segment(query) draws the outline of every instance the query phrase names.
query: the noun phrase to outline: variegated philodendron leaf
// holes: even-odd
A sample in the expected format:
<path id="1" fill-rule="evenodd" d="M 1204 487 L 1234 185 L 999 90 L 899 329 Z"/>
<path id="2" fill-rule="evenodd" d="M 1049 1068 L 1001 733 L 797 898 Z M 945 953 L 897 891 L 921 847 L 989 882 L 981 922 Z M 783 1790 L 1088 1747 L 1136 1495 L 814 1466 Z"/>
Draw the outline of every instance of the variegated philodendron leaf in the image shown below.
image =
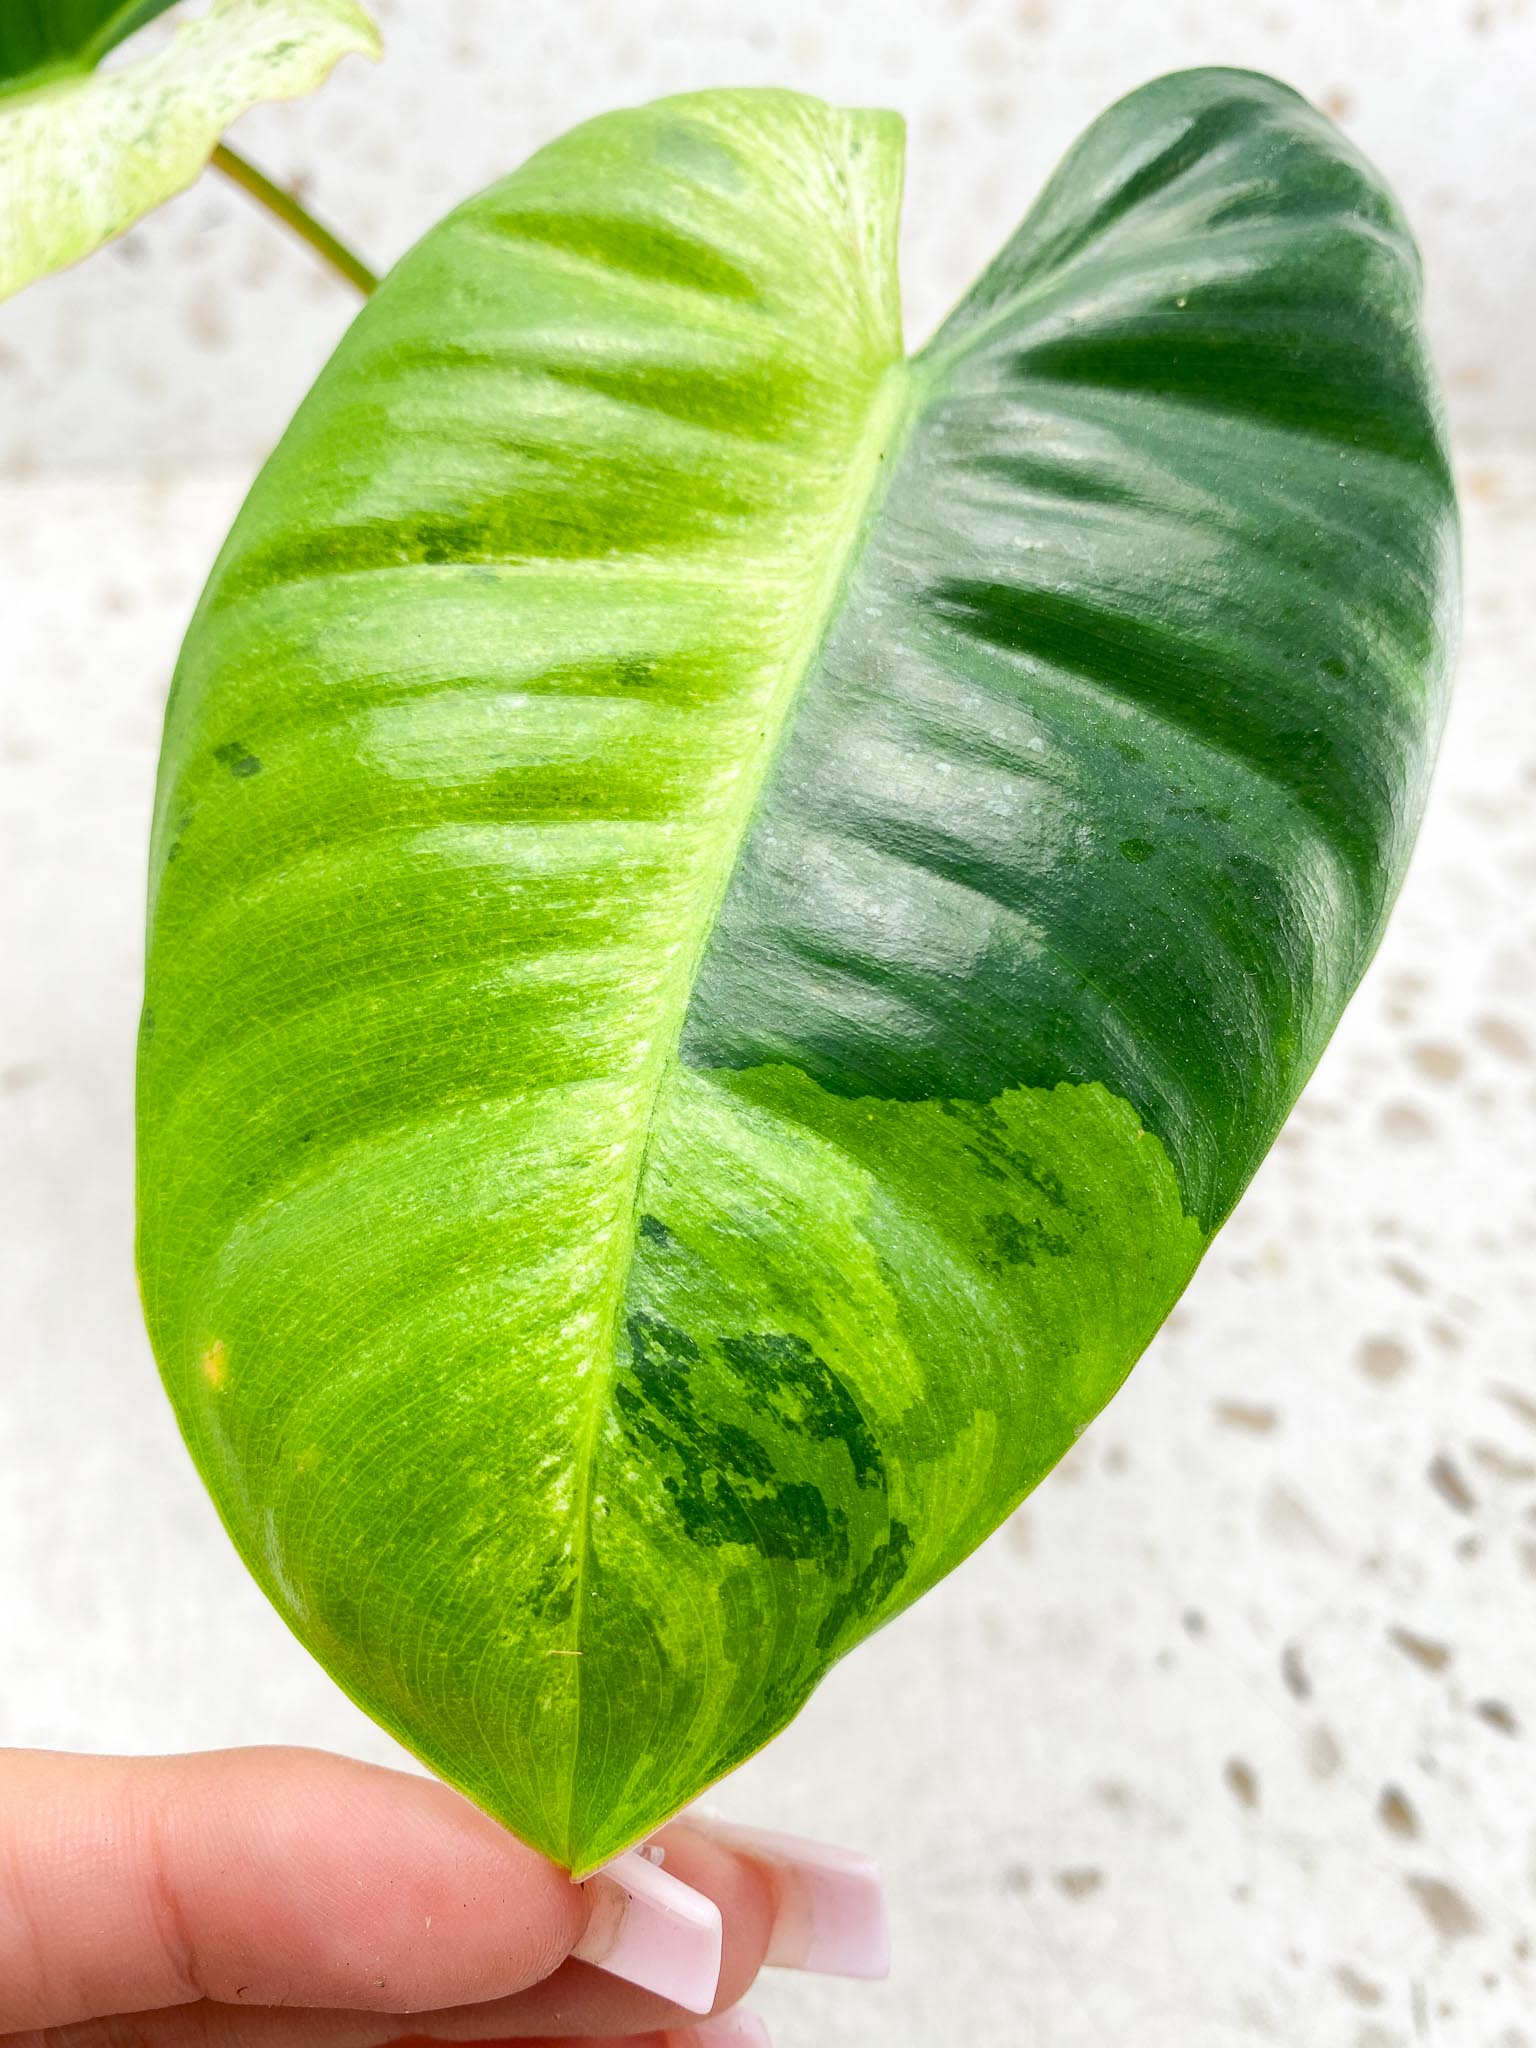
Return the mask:
<path id="1" fill-rule="evenodd" d="M 1457 570 L 1455 508 L 1420 325 L 1420 266 L 1394 200 L 1326 118 L 1263 77 L 1208 70 L 1153 83 L 1094 125 L 996 262 L 925 350 L 905 360 L 896 313 L 900 123 L 781 92 L 708 92 L 594 120 L 428 233 L 359 317 L 252 492 L 191 626 L 171 701 L 159 789 L 141 1075 L 141 1268 L 150 1329 L 186 1435 L 244 1558 L 294 1630 L 366 1710 L 521 1836 L 584 1872 L 661 1820 L 783 1726 L 832 1662 L 951 1568 L 1036 1484 L 1123 1380 L 1275 1135 L 1376 944 L 1413 840 L 1443 709 Z"/>
<path id="2" fill-rule="evenodd" d="M 307 94 L 349 52 L 378 56 L 378 33 L 359 0 L 215 0 L 207 16 L 180 25 L 163 49 L 114 71 L 97 71 L 101 58 L 170 5 L 172 0 L 0 0 L 0 298 L 87 255 L 196 179 L 227 126 L 259 101 Z"/>

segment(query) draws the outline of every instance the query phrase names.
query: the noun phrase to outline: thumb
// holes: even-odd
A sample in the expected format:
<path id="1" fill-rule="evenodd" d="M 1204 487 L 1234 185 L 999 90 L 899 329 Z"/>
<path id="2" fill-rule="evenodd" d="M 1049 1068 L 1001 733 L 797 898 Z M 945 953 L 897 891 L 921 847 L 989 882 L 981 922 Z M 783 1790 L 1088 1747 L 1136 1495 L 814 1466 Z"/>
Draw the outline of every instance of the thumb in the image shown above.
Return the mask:
<path id="1" fill-rule="evenodd" d="M 565 1958 L 586 1928 L 590 1903 L 567 1875 L 438 1782 L 305 1749 L 253 1749 L 139 1760 L 0 1751 L 0 2033 L 209 1999 L 234 2003 L 417 2012 L 504 1997 L 541 1980 Z"/>

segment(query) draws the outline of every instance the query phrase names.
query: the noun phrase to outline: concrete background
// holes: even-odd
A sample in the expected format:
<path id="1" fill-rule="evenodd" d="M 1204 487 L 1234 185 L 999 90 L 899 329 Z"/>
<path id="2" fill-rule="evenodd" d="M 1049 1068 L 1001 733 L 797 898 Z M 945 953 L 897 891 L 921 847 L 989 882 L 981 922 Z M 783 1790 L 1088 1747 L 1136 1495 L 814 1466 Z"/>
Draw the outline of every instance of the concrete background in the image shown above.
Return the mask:
<path id="1" fill-rule="evenodd" d="M 377 0 L 388 52 L 380 68 L 350 58 L 313 101 L 253 112 L 234 139 L 275 175 L 298 181 L 309 202 L 378 268 L 393 260 L 453 202 L 493 180 L 566 126 L 615 105 L 719 83 L 787 83 L 842 102 L 893 105 L 908 117 L 910 151 L 903 259 L 910 341 L 918 344 L 1015 224 L 1069 143 L 1109 101 L 1161 71 L 1203 62 L 1248 66 L 1280 75 L 1334 114 L 1392 178 L 1426 250 L 1432 326 L 1457 426 L 1468 433 L 1536 432 L 1536 147 L 1531 146 L 1536 16 L 1529 0 L 1003 0 Z M 210 177 L 88 264 L 25 295 L 0 312 L 0 468 L 250 461 L 274 440 L 354 309 L 353 298 L 222 181 Z"/>
<path id="2" fill-rule="evenodd" d="M 1072 135 L 1113 95 L 1163 68 L 1214 60 L 1271 68 L 1329 104 L 1391 174 L 1421 232 L 1467 498 L 1469 611 L 1461 684 L 1428 827 L 1388 944 L 1277 1150 L 1126 1391 L 1028 1505 L 972 1562 L 835 1673 L 797 1724 L 723 1790 L 732 1813 L 873 1847 L 891 1875 L 898 1966 L 885 1988 L 778 1978 L 756 1998 L 782 2048 L 1105 2048 L 1536 2048 L 1536 1314 L 1536 575 L 1536 129 L 1536 10 L 1520 1 L 1151 6 L 1038 0 L 680 5 L 393 0 L 382 69 L 350 61 L 315 101 L 252 115 L 235 137 L 382 263 L 449 205 L 570 122 L 609 104 L 702 83 L 776 80 L 905 109 L 913 135 L 905 274 L 915 341 L 1006 231 Z M 131 1084 L 146 830 L 163 692 L 190 606 L 252 471 L 353 309 L 346 295 L 231 191 L 208 179 L 109 252 L 0 309 L 0 1620 L 0 1741 L 109 1750 L 299 1740 L 399 1760 L 287 1635 L 235 1561 L 175 1436 L 139 1326 L 131 1266 Z"/>

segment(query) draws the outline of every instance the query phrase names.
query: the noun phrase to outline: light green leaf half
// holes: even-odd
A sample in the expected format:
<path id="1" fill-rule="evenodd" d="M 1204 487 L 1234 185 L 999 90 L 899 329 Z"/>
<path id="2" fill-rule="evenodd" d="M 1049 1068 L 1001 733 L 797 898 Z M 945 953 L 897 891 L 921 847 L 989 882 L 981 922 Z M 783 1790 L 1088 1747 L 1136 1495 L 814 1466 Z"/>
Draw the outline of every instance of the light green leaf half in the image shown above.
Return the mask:
<path id="1" fill-rule="evenodd" d="M 1287 1111 L 1374 947 L 1408 855 L 1442 715 L 1456 602 L 1456 516 L 1419 324 L 1418 261 L 1390 195 L 1334 128 L 1287 89 L 1241 72 L 1159 80 L 1103 117 L 933 344 L 907 361 L 897 325 L 898 122 L 777 92 L 703 93 L 587 123 L 447 219 L 397 267 L 349 333 L 249 497 L 190 630 L 169 708 L 156 818 L 140 1104 L 141 1269 L 149 1327 L 184 1431 L 240 1550 L 280 1611 L 357 1701 L 509 1826 L 579 1872 L 623 1848 L 782 1727 L 830 1663 L 964 1557 L 1075 1440 L 1160 1324 Z"/>
<path id="2" fill-rule="evenodd" d="M 357 0 L 215 0 L 207 16 L 180 25 L 165 49 L 110 73 L 89 69 L 122 28 L 135 26 L 164 8 L 149 5 L 95 24 L 100 7 L 78 7 L 80 40 L 73 52 L 52 47 L 22 50 L 19 30 L 0 45 L 0 56 L 34 60 L 35 69 L 0 77 L 0 298 L 89 254 L 197 178 L 227 126 L 258 102 L 307 94 L 348 53 L 379 56 L 378 30 Z"/>

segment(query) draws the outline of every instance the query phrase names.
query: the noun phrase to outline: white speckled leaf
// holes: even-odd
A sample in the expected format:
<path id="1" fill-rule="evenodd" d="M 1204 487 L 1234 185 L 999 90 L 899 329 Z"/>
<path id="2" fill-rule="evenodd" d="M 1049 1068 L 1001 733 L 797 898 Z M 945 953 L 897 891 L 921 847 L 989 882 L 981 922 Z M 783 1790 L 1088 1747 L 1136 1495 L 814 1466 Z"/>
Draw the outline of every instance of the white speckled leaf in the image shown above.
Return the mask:
<path id="1" fill-rule="evenodd" d="M 0 298 L 87 255 L 195 180 L 226 127 L 259 101 L 299 96 L 319 85 L 342 55 L 379 55 L 378 30 L 357 0 L 217 0 L 207 16 L 181 26 L 165 49 L 115 72 L 43 77 L 37 87 L 0 98 Z"/>

